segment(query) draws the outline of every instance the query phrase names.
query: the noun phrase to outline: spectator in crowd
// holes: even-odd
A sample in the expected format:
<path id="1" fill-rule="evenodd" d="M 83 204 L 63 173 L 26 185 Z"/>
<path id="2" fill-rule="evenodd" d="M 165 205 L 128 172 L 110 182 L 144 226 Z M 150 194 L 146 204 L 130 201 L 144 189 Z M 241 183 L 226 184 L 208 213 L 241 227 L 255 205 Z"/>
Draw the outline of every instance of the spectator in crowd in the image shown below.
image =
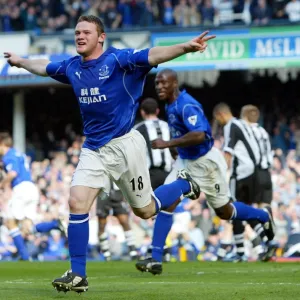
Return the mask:
<path id="1" fill-rule="evenodd" d="M 45 9 L 43 9 L 41 13 L 41 16 L 38 18 L 37 23 L 40 28 L 42 32 L 42 33 L 46 33 L 48 30 L 49 13 L 49 10 Z"/>
<path id="2" fill-rule="evenodd" d="M 10 11 L 9 7 L 3 7 L 1 13 L 1 24 L 2 29 L 4 32 L 8 32 L 13 31 L 13 29 L 11 23 L 10 15 Z"/>
<path id="3" fill-rule="evenodd" d="M 192 26 L 196 26 L 200 25 L 201 21 L 201 16 L 198 10 L 198 7 L 196 2 L 194 1 L 196 0 L 189 0 L 189 17 L 190 21 L 189 25 Z"/>
<path id="4" fill-rule="evenodd" d="M 169 0 L 164 0 L 163 15 L 163 24 L 166 25 L 173 25 L 174 23 L 174 12 L 171 1 Z"/>
<path id="5" fill-rule="evenodd" d="M 204 0 L 204 5 L 199 8 L 201 11 L 201 16 L 203 25 L 212 25 L 214 21 L 214 16 L 215 18 L 216 11 L 212 4 L 212 1 L 210 0 Z"/>
<path id="6" fill-rule="evenodd" d="M 300 20 L 300 1 L 298 0 L 291 0 L 286 6 L 285 10 L 287 15 L 290 22 L 299 22 Z"/>
<path id="7" fill-rule="evenodd" d="M 273 19 L 276 20 L 282 20 L 287 18 L 285 10 L 286 6 L 286 5 L 288 2 L 288 0 L 274 0 L 271 2 L 273 14 Z"/>
<path id="8" fill-rule="evenodd" d="M 269 6 L 266 1 L 267 0 L 258 0 L 258 4 L 257 5 L 254 9 L 253 16 L 253 22 L 257 25 L 264 25 L 268 24 L 271 18 L 272 14 L 271 10 Z"/>
<path id="9" fill-rule="evenodd" d="M 249 25 L 253 19 L 253 24 L 262 25 L 268 24 L 272 19 L 287 19 L 293 22 L 300 22 L 300 0 L 272 0 L 269 6 L 265 0 L 180 0 L 176 1 L 166 0 L 161 1 L 155 0 L 42 0 L 0 0 L 0 31 L 7 32 L 29 30 L 34 30 L 38 32 L 47 33 L 55 32 L 74 27 L 80 14 L 92 14 L 98 16 L 104 20 L 106 27 L 115 30 L 121 28 L 129 28 L 137 26 L 144 27 L 152 27 L 158 25 L 176 25 L 182 27 L 193 26 L 197 26 L 201 23 L 207 25 L 231 24 L 237 22 L 243 22 Z"/>
<path id="10" fill-rule="evenodd" d="M 156 6 L 152 1 L 153 0 L 146 0 L 139 3 L 141 13 L 139 25 L 141 26 L 148 27 L 154 26 L 155 24 L 156 17 L 158 16 L 158 10 Z"/>
<path id="11" fill-rule="evenodd" d="M 24 30 L 24 22 L 21 16 L 21 12 L 19 7 L 17 6 L 16 6 L 11 9 L 10 19 L 10 23 L 13 30 L 14 31 L 20 31 Z"/>
<path id="12" fill-rule="evenodd" d="M 109 28 L 115 29 L 119 28 L 121 24 L 122 18 L 121 14 L 119 13 L 117 9 L 116 2 L 113 0 L 112 0 L 108 2 L 106 8 L 104 15 L 104 24 Z"/>
<path id="13" fill-rule="evenodd" d="M 273 133 L 272 146 L 273 150 L 274 148 L 277 149 L 277 148 L 282 149 L 282 150 L 285 154 L 288 150 L 288 140 L 287 140 L 285 135 L 283 135 L 279 127 L 277 127 L 279 126 L 275 127 Z"/>
<path id="14" fill-rule="evenodd" d="M 25 27 L 24 29 L 27 30 L 33 30 L 37 29 L 37 23 L 36 8 L 33 6 L 27 6 L 24 2 L 22 6 L 21 4 L 21 14 L 24 21 Z"/>
<path id="15" fill-rule="evenodd" d="M 122 16 L 122 27 L 125 28 L 132 26 L 133 22 L 132 13 L 131 0 L 121 0 L 119 1 L 118 10 Z"/>
<path id="16" fill-rule="evenodd" d="M 231 0 L 216 0 L 212 3 L 214 3 L 214 7 L 218 8 L 217 9 L 218 24 L 227 24 L 232 23 L 234 19 L 233 16 L 233 1 Z"/>
<path id="17" fill-rule="evenodd" d="M 174 11 L 174 16 L 176 24 L 182 27 L 190 26 L 188 25 L 190 24 L 189 17 L 189 8 L 186 0 L 180 0 L 179 4 L 176 5 Z"/>

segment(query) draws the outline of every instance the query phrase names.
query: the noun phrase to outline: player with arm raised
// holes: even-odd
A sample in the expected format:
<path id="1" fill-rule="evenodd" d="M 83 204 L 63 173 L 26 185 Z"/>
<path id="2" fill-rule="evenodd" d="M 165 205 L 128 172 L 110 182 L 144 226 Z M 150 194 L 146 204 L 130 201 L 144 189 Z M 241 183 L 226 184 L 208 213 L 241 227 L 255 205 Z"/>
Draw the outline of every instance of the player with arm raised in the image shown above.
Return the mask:
<path id="1" fill-rule="evenodd" d="M 146 144 L 141 134 L 132 129 L 142 93 L 146 76 L 153 67 L 159 64 L 173 59 L 189 52 L 204 52 L 207 46 L 207 41 L 215 37 L 207 35 L 207 31 L 189 42 L 171 46 L 157 47 L 142 50 L 126 49 L 121 50 L 111 47 L 103 52 L 103 45 L 105 38 L 104 27 L 100 19 L 94 16 L 80 16 L 75 29 L 75 39 L 76 49 L 79 55 L 61 62 L 50 62 L 46 60 L 28 60 L 11 53 L 4 53 L 11 65 L 23 68 L 35 74 L 43 76 L 49 76 L 61 82 L 71 84 L 80 107 L 86 139 L 81 151 L 80 160 L 73 177 L 69 201 L 70 213 L 68 230 L 69 248 L 71 263 L 71 271 L 66 272 L 62 277 L 55 279 L 52 283 L 57 290 L 66 292 L 70 290 L 81 292 L 88 290 L 88 284 L 86 276 L 86 251 L 89 234 L 89 211 L 100 190 L 109 191 L 105 183 L 108 177 L 116 183 L 131 206 L 134 213 L 138 216 L 145 219 L 152 217 L 162 209 L 167 210 L 178 203 L 182 194 L 195 200 L 199 195 L 199 187 L 187 173 L 183 172 L 175 182 L 159 187 L 153 192 L 151 187 L 149 173 L 146 160 Z"/>
<path id="2" fill-rule="evenodd" d="M 269 211 L 265 211 L 261 209 L 257 209 L 240 202 L 230 202 L 228 195 L 228 189 L 226 179 L 226 174 L 227 166 L 223 155 L 217 148 L 213 147 L 214 142 L 211 131 L 210 125 L 205 115 L 201 104 L 185 91 L 180 91 L 178 85 L 178 81 L 176 72 L 170 69 L 164 69 L 157 74 L 155 80 L 155 87 L 160 100 L 166 102 L 166 112 L 171 133 L 172 139 L 169 141 L 158 139 L 152 142 L 152 147 L 156 149 L 162 149 L 170 147 L 177 147 L 179 157 L 174 166 L 182 165 L 191 175 L 200 187 L 200 189 L 206 196 L 207 201 L 221 219 L 228 220 L 238 219 L 239 220 L 247 220 L 256 219 L 268 228 L 268 233 L 274 237 L 272 216 Z M 172 226 L 172 213 L 166 213 L 162 210 L 158 215 L 155 224 L 152 245 L 152 257 L 140 261 L 136 263 L 136 268 L 141 271 L 151 272 L 153 274 L 160 274 L 162 271 L 162 256 L 166 238 Z M 173 176 L 172 172 L 177 172 L 175 167 L 169 176 Z"/>

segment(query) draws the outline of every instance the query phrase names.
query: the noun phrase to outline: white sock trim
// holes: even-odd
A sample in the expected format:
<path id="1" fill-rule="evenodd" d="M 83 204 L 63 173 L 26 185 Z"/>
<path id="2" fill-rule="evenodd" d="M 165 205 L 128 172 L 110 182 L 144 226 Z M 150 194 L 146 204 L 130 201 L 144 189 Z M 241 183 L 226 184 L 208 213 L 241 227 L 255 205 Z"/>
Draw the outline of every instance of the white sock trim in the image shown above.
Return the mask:
<path id="1" fill-rule="evenodd" d="M 21 233 L 19 229 L 20 228 L 15 228 L 9 231 L 9 235 L 13 238 L 19 235 L 21 235 Z"/>
<path id="2" fill-rule="evenodd" d="M 129 237 L 134 236 L 134 234 L 132 230 L 131 230 L 124 231 L 124 234 L 126 238 Z"/>
<path id="3" fill-rule="evenodd" d="M 69 223 L 72 224 L 79 224 L 87 222 L 89 219 L 89 215 L 88 217 L 82 220 L 69 220 Z"/>
<path id="4" fill-rule="evenodd" d="M 236 218 L 237 214 L 236 208 L 231 202 L 230 204 L 233 208 L 233 210 L 232 215 L 230 219 L 232 220 Z"/>
<path id="5" fill-rule="evenodd" d="M 160 213 L 168 215 L 173 215 L 173 212 L 170 212 L 161 210 Z"/>
<path id="6" fill-rule="evenodd" d="M 161 209 L 161 202 L 156 196 L 153 191 L 152 195 L 154 199 L 158 205 L 158 211 L 162 210 Z"/>
<path id="7" fill-rule="evenodd" d="M 102 233 L 99 237 L 99 239 L 104 240 L 104 239 L 108 239 L 108 235 L 107 232 Z"/>

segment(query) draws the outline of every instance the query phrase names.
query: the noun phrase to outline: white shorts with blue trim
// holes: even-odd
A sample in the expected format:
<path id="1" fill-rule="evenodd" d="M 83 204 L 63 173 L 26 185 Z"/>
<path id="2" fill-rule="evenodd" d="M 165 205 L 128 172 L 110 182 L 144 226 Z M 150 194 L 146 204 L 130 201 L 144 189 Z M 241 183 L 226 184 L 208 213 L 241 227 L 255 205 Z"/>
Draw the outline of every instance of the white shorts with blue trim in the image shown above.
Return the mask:
<path id="1" fill-rule="evenodd" d="M 227 165 L 224 157 L 220 150 L 214 147 L 206 154 L 198 159 L 192 160 L 178 158 L 174 164 L 172 171 L 166 179 L 164 183 L 169 183 L 175 180 L 177 175 L 178 170 L 185 168 L 189 173 L 193 179 L 197 182 L 200 187 L 201 192 L 202 192 L 206 195 L 206 199 L 209 205 L 213 208 L 217 208 L 221 207 L 225 205 L 229 202 L 229 191 L 226 176 Z"/>
<path id="2" fill-rule="evenodd" d="M 37 207 L 39 200 L 39 192 L 37 187 L 32 182 L 26 181 L 27 182 L 22 182 L 14 187 L 12 192 L 12 196 L 8 203 L 8 211 L 6 217 L 7 219 L 11 219 L 22 220 L 27 218 L 33 221 L 37 220 L 36 219 L 37 211 Z"/>
<path id="3" fill-rule="evenodd" d="M 83 148 L 79 158 L 79 162 L 72 180 L 72 186 L 85 186 L 100 189 L 109 195 L 110 189 L 110 179 L 114 182 L 122 192 L 124 197 L 133 208 L 142 208 L 150 204 L 153 192 L 151 185 L 150 177 L 146 159 L 147 151 L 146 143 L 144 138 L 137 130 L 132 130 L 124 136 L 112 140 L 104 146 L 95 151 L 85 148 Z"/>

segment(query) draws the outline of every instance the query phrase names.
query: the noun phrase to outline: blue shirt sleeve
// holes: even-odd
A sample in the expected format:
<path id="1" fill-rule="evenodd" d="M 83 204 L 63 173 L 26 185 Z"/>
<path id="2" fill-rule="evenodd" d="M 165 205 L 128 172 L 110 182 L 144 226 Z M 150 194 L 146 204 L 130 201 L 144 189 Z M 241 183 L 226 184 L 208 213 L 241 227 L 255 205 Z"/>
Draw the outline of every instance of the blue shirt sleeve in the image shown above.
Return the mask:
<path id="1" fill-rule="evenodd" d="M 116 54 L 116 56 L 121 68 L 132 71 L 135 70 L 142 68 L 146 71 L 148 72 L 154 67 L 149 64 L 148 56 L 149 54 L 149 48 L 146 49 L 141 50 L 131 49 L 125 49 L 119 50 Z"/>
<path id="2" fill-rule="evenodd" d="M 197 105 L 191 104 L 185 104 L 182 110 L 182 116 L 184 124 L 189 131 L 196 131 L 207 132 L 208 128 L 208 123 L 203 111 L 201 107 Z"/>
<path id="3" fill-rule="evenodd" d="M 70 84 L 70 82 L 68 78 L 66 73 L 67 69 L 68 64 L 69 66 L 70 61 L 68 60 L 63 60 L 65 61 L 55 62 L 51 62 L 47 65 L 46 70 L 46 71 L 49 76 L 57 81 L 62 82 L 60 83 Z"/>
<path id="4" fill-rule="evenodd" d="M 4 161 L 4 166 L 5 170 L 7 173 L 11 171 L 16 171 L 14 172 L 19 173 L 20 169 L 19 171 L 19 165 L 17 159 L 15 159 L 12 157 L 8 158 Z"/>

